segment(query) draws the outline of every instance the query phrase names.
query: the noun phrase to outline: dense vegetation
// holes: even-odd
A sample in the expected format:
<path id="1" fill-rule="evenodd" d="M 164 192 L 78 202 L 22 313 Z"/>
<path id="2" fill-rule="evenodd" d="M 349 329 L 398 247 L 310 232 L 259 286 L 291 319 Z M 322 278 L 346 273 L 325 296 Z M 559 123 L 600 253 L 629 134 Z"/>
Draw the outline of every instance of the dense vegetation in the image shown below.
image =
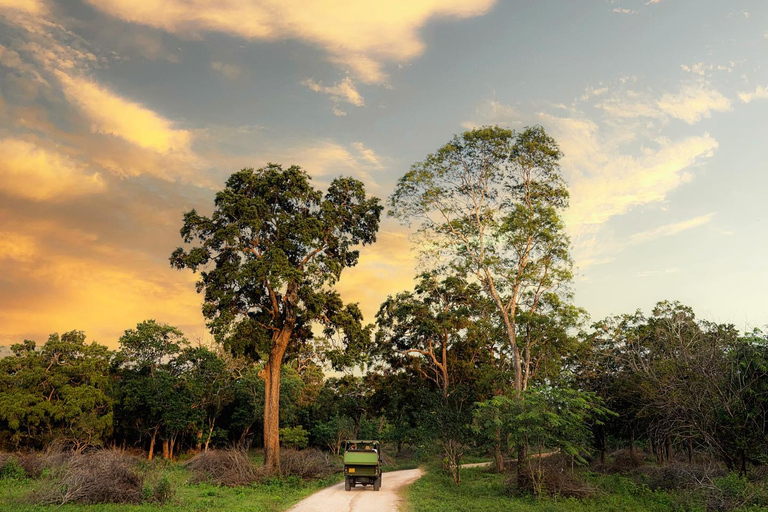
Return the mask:
<path id="1" fill-rule="evenodd" d="M 493 126 L 462 133 L 402 176 L 389 202 L 393 216 L 415 226 L 423 270 L 412 290 L 394 291 L 381 306 L 374 325 L 364 325 L 357 304 L 344 304 L 333 286 L 344 268 L 357 264 L 359 246 L 374 242 L 381 208 L 354 179 L 335 179 L 325 196 L 313 188 L 302 169 L 276 166 L 236 173 L 217 196 L 214 216 L 185 213 L 182 237 L 193 247 L 173 253 L 172 265 L 200 272 L 199 290 L 205 292 L 203 311 L 217 343 L 213 346 L 192 345 L 177 328 L 149 319 L 125 331 L 114 351 L 87 341 L 82 331 L 54 334 L 41 347 L 29 340 L 12 347 L 12 355 L 0 360 L 0 447 L 6 451 L 43 450 L 55 443 L 77 453 L 108 446 L 170 460 L 193 453 L 199 462 L 213 448 L 265 448 L 264 473 L 253 473 L 249 463 L 241 467 L 242 484 L 263 481 L 264 475 L 296 473 L 280 454 L 273 430 L 284 448 L 315 448 L 338 456 L 343 438 L 382 438 L 394 455 L 441 462 L 410 492 L 420 503 L 416 510 L 430 510 L 428 492 L 500 495 L 585 498 L 584 507 L 665 509 L 730 508 L 768 503 L 760 476 L 768 459 L 768 336 L 762 332 L 740 333 L 731 325 L 698 320 L 689 306 L 661 300 L 648 316 L 639 311 L 589 323 L 586 312 L 573 305 L 571 260 L 562 215 L 568 205 L 568 190 L 557 166 L 562 153 L 540 126 L 517 133 Z M 495 472 L 461 469 L 468 454 L 492 456 Z M 687 489 L 692 499 L 671 504 L 672 489 Z M 728 489 L 742 489 L 744 499 L 726 500 Z M 673 476 L 642 470 L 651 462 Z M 475 500 L 472 509 L 496 510 L 493 505 Z M 521 501 L 521 511 L 535 502 Z M 326 477 L 332 472 L 302 476 Z"/>

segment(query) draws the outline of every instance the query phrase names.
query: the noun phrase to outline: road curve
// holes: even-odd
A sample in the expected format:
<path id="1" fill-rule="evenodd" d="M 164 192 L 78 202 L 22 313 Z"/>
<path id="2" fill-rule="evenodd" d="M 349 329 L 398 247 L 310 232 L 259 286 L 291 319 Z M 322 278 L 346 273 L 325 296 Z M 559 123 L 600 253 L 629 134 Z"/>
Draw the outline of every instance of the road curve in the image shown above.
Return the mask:
<path id="1" fill-rule="evenodd" d="M 343 482 L 319 491 L 295 505 L 287 512 L 368 512 L 372 511 L 381 512 L 396 512 L 402 500 L 399 494 L 404 487 L 421 477 L 424 472 L 420 469 L 396 471 L 383 473 L 381 489 L 377 492 L 373 490 L 372 486 L 356 486 L 349 491 L 345 491 Z"/>

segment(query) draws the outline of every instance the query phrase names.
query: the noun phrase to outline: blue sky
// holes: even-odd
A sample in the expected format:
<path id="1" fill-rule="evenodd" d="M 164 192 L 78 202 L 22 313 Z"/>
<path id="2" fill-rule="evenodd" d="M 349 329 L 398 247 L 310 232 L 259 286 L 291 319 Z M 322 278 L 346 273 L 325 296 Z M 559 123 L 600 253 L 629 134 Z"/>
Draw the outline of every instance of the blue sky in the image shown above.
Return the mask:
<path id="1" fill-rule="evenodd" d="M 180 326 L 194 339 L 207 337 L 191 275 L 171 270 L 166 258 L 180 242 L 181 213 L 191 208 L 210 211 L 213 195 L 233 171 L 272 162 L 301 164 L 321 186 L 340 173 L 363 179 L 371 193 L 385 198 L 408 167 L 464 129 L 491 123 L 515 128 L 539 123 L 559 142 L 566 156 L 561 164 L 573 197 L 566 217 L 577 267 L 575 302 L 597 318 L 651 306 L 660 299 L 677 299 L 695 308 L 699 316 L 749 329 L 767 323 L 762 291 L 768 286 L 768 272 L 763 262 L 768 167 L 762 152 L 768 136 L 768 3 L 757 1 L 616 0 L 612 1 L 420 0 L 377 2 L 234 0 L 0 0 L 0 345 L 76 328 L 112 346 L 122 331 L 149 317 Z M 360 302 L 369 321 L 385 296 L 410 287 L 414 261 L 405 228 L 387 218 L 376 245 L 364 251 L 360 265 L 343 276 L 340 288 L 346 299 Z"/>

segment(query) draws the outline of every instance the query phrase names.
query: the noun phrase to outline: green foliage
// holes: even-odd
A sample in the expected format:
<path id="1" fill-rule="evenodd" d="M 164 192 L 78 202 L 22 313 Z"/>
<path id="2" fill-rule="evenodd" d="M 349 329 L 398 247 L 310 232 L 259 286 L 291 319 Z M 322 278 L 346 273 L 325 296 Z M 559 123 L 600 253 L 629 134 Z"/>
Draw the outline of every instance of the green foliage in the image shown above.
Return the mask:
<path id="1" fill-rule="evenodd" d="M 237 354 L 247 354 L 257 359 L 266 360 L 277 332 L 289 327 L 289 334 L 298 340 L 311 338 L 310 323 L 321 320 L 327 337 L 342 333 L 351 345 L 359 344 L 368 333 L 359 325 L 362 317 L 356 305 L 344 305 L 338 294 L 329 288 L 339 279 L 342 269 L 356 265 L 360 254 L 356 246 L 375 242 L 381 209 L 378 198 L 367 198 L 363 184 L 351 178 L 336 178 L 330 185 L 325 195 L 311 186 L 309 175 L 296 165 L 285 169 L 272 163 L 259 170 L 245 169 L 234 174 L 227 180 L 226 187 L 216 195 L 214 212 L 211 217 L 202 216 L 194 210 L 185 213 L 181 234 L 185 243 L 199 243 L 188 251 L 178 248 L 169 259 L 175 268 L 188 268 L 201 274 L 197 289 L 204 292 L 203 312 L 215 338 Z"/>
<path id="2" fill-rule="evenodd" d="M 17 459 L 12 455 L 7 457 L 0 467 L 0 479 L 5 479 L 18 480 L 26 478 L 26 472 Z"/>
<path id="3" fill-rule="evenodd" d="M 0 359 L 0 428 L 10 432 L 10 441 L 16 447 L 42 447 L 57 438 L 77 448 L 102 444 L 112 430 L 112 409 L 113 401 L 110 395 L 108 371 L 110 352 L 106 347 L 95 343 L 87 344 L 83 332 L 72 331 L 61 335 L 53 334 L 39 351 L 36 344 L 29 340 L 11 347 L 15 355 Z"/>
<path id="4" fill-rule="evenodd" d="M 307 447 L 309 440 L 309 432 L 305 430 L 301 425 L 296 427 L 286 427 L 280 429 L 280 439 L 282 445 L 298 449 L 303 449 Z"/>
<path id="5" fill-rule="evenodd" d="M 503 438 L 508 439 L 511 446 L 528 446 L 540 453 L 546 449 L 556 449 L 583 462 L 581 455 L 587 450 L 590 438 L 589 424 L 600 421 L 612 413 L 602 405 L 601 400 L 593 393 L 564 388 L 546 387 L 542 386 L 527 390 L 520 399 L 500 395 L 478 404 L 473 414 L 473 430 L 490 442 L 495 440 L 499 429 Z"/>

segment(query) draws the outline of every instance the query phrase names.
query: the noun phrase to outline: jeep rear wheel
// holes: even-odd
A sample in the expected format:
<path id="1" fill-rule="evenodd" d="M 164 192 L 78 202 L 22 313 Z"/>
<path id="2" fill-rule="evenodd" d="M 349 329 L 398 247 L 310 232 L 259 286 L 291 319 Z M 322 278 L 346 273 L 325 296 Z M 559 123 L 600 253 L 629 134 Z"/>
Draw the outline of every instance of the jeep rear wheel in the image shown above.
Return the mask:
<path id="1" fill-rule="evenodd" d="M 373 486 L 373 490 L 375 491 L 379 491 L 381 486 L 381 478 L 382 480 L 381 474 L 379 477 L 374 480 Z"/>
<path id="2" fill-rule="evenodd" d="M 345 491 L 350 491 L 352 486 L 350 477 L 346 476 L 348 477 L 345 477 Z"/>

